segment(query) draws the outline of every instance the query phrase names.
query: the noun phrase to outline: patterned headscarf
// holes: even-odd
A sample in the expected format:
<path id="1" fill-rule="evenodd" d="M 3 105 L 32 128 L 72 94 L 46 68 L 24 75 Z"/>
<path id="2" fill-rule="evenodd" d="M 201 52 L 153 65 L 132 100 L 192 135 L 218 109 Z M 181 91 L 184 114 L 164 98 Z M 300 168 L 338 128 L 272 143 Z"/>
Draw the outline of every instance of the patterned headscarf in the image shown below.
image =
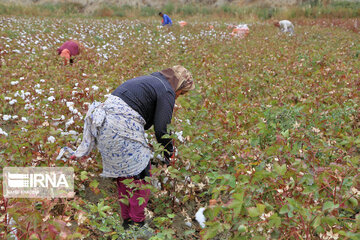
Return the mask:
<path id="1" fill-rule="evenodd" d="M 176 66 L 162 70 L 162 71 L 159 72 L 164 75 L 170 83 L 175 92 L 179 90 L 182 90 L 183 92 L 187 92 L 196 88 L 191 74 L 187 69 L 182 66 L 178 65 L 176 65 Z"/>

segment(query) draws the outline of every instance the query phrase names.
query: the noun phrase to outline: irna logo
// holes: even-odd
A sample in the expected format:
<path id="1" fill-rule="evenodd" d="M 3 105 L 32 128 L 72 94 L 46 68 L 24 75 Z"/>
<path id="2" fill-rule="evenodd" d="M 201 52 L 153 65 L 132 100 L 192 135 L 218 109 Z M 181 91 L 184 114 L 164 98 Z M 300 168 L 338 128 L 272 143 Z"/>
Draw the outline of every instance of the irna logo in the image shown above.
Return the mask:
<path id="1" fill-rule="evenodd" d="M 70 198 L 74 196 L 74 170 L 70 167 L 22 167 L 24 168 L 16 167 L 5 167 L 3 170 L 3 181 L 4 197 L 9 198 Z"/>
<path id="2" fill-rule="evenodd" d="M 60 174 L 59 177 L 57 174 L 53 173 L 49 174 L 45 173 L 29 174 L 24 174 L 10 173 L 9 171 L 8 176 L 8 187 L 14 188 L 41 187 L 45 188 L 52 187 L 56 188 L 61 187 L 69 187 L 69 185 L 64 174 Z"/>

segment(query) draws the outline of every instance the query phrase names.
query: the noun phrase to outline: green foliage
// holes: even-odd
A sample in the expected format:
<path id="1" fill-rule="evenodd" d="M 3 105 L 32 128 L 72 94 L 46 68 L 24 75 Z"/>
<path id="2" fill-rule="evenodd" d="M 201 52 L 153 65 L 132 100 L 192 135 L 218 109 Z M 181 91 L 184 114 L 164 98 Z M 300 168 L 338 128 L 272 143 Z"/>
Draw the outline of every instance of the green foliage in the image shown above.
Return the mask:
<path id="1" fill-rule="evenodd" d="M 230 16 L 242 19 L 247 19 L 254 16 L 261 20 L 265 20 L 273 18 L 278 19 L 284 17 L 290 19 L 299 17 L 318 18 L 330 18 L 334 17 L 341 18 L 355 18 L 360 16 L 360 5 L 358 2 L 342 1 L 332 1 L 327 5 L 320 4 L 321 1 L 306 1 L 301 5 L 293 6 L 285 8 L 279 8 L 266 4 L 258 6 L 238 6 L 234 4 L 225 4 L 220 6 L 216 6 L 192 3 L 183 5 L 175 4 L 172 2 L 167 3 L 161 8 L 150 6 L 141 6 L 137 8 L 129 5 L 101 4 L 89 14 L 84 11 L 84 6 L 77 2 L 55 3 L 48 3 L 34 4 L 30 6 L 9 4 L 4 4 L 0 3 L 0 15 L 18 15 L 41 16 L 86 16 L 90 17 L 94 16 L 99 17 L 130 17 L 141 16 L 146 17 L 157 16 L 158 12 L 161 11 L 175 17 L 182 17 L 199 15 Z"/>
<path id="2" fill-rule="evenodd" d="M 141 16 L 147 16 L 145 17 L 153 16 L 157 16 L 159 12 L 157 9 L 151 7 L 145 6 L 143 7 L 141 7 L 141 11 L 140 12 Z"/>
<path id="3" fill-rule="evenodd" d="M 192 16 L 196 15 L 199 11 L 199 7 L 197 5 L 191 4 L 184 4 L 186 5 L 179 6 L 177 9 L 177 13 L 185 16 Z"/>
<path id="4" fill-rule="evenodd" d="M 276 9 L 278 8 L 270 7 L 258 7 L 260 8 L 256 8 L 255 11 L 256 14 L 259 19 L 266 20 L 275 17 L 278 10 Z"/>
<path id="5" fill-rule="evenodd" d="M 162 8 L 165 13 L 170 15 L 174 13 L 176 7 L 172 2 L 168 2 L 170 3 L 165 4 Z"/>

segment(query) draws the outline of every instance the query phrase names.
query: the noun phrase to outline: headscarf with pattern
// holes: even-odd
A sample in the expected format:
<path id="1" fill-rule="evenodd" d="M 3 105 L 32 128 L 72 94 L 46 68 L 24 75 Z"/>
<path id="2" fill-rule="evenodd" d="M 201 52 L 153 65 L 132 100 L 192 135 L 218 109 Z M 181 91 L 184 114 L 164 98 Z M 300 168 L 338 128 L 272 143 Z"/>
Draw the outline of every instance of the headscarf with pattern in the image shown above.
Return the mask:
<path id="1" fill-rule="evenodd" d="M 175 92 L 179 90 L 182 90 L 183 92 L 187 92 L 196 88 L 191 74 L 187 69 L 182 66 L 178 65 L 177 65 L 170 68 L 165 69 L 159 72 L 165 76 L 171 85 Z"/>

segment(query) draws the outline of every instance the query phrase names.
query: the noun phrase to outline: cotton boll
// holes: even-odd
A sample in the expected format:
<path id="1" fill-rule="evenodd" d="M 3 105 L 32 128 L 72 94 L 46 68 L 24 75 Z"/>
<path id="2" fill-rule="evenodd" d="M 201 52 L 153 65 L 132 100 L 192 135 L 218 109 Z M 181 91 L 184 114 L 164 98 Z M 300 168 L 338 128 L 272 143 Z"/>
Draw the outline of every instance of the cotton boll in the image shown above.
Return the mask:
<path id="1" fill-rule="evenodd" d="M 12 99 L 9 103 L 11 105 L 15 104 L 17 101 L 16 99 Z"/>
<path id="2" fill-rule="evenodd" d="M 69 109 L 73 114 L 77 114 L 78 112 L 79 111 L 75 108 L 71 107 L 69 107 Z"/>
<path id="3" fill-rule="evenodd" d="M 185 225 L 189 227 L 192 227 L 192 223 L 188 221 L 184 223 L 186 224 Z"/>
<path id="4" fill-rule="evenodd" d="M 39 89 L 35 89 L 35 92 L 38 94 L 43 94 L 41 93 L 45 90 Z"/>
<path id="5" fill-rule="evenodd" d="M 2 128 L 0 128 L 0 135 L 3 135 L 8 136 L 8 135 L 4 130 L 3 132 Z"/>
<path id="6" fill-rule="evenodd" d="M 183 133 L 183 131 L 179 131 L 181 132 L 175 132 L 176 136 L 177 134 L 178 139 L 180 142 L 184 142 L 184 139 L 182 135 Z"/>
<path id="7" fill-rule="evenodd" d="M 18 81 L 11 81 L 11 83 L 9 84 L 13 85 L 13 86 L 18 84 L 20 82 Z"/>
<path id="8" fill-rule="evenodd" d="M 47 100 L 50 101 L 54 101 L 55 99 L 55 97 L 54 96 L 50 96 L 50 98 L 49 96 Z"/>
<path id="9" fill-rule="evenodd" d="M 26 110 L 30 109 L 34 109 L 33 105 L 31 104 L 25 104 L 24 109 Z"/>
<path id="10" fill-rule="evenodd" d="M 28 121 L 26 117 L 23 117 L 20 119 L 24 122 L 28 122 Z"/>
<path id="11" fill-rule="evenodd" d="M 78 135 L 78 132 L 74 131 L 75 130 L 70 130 L 68 133 L 72 135 Z"/>
<path id="12" fill-rule="evenodd" d="M 159 190 L 161 189 L 161 183 L 157 180 L 159 179 L 153 178 L 155 179 L 151 180 L 152 185 Z"/>
<path id="13" fill-rule="evenodd" d="M 74 102 L 66 102 L 67 107 L 70 108 L 72 106 L 74 106 Z"/>
<path id="14" fill-rule="evenodd" d="M 56 141 L 55 137 L 51 136 L 49 136 L 47 140 L 48 142 L 53 143 Z"/>
<path id="15" fill-rule="evenodd" d="M 163 182 L 163 184 L 166 184 L 169 179 L 168 177 L 164 177 Z"/>
<path id="16" fill-rule="evenodd" d="M 96 91 L 100 88 L 94 85 L 93 87 L 92 85 L 92 89 L 95 91 Z"/>
<path id="17" fill-rule="evenodd" d="M 195 218 L 202 228 L 205 228 L 205 225 L 206 219 L 203 213 L 205 210 L 205 208 L 201 207 L 197 212 L 195 215 Z"/>
<path id="18" fill-rule="evenodd" d="M 67 128 L 74 123 L 73 117 L 71 117 L 65 124 L 66 128 Z"/>

